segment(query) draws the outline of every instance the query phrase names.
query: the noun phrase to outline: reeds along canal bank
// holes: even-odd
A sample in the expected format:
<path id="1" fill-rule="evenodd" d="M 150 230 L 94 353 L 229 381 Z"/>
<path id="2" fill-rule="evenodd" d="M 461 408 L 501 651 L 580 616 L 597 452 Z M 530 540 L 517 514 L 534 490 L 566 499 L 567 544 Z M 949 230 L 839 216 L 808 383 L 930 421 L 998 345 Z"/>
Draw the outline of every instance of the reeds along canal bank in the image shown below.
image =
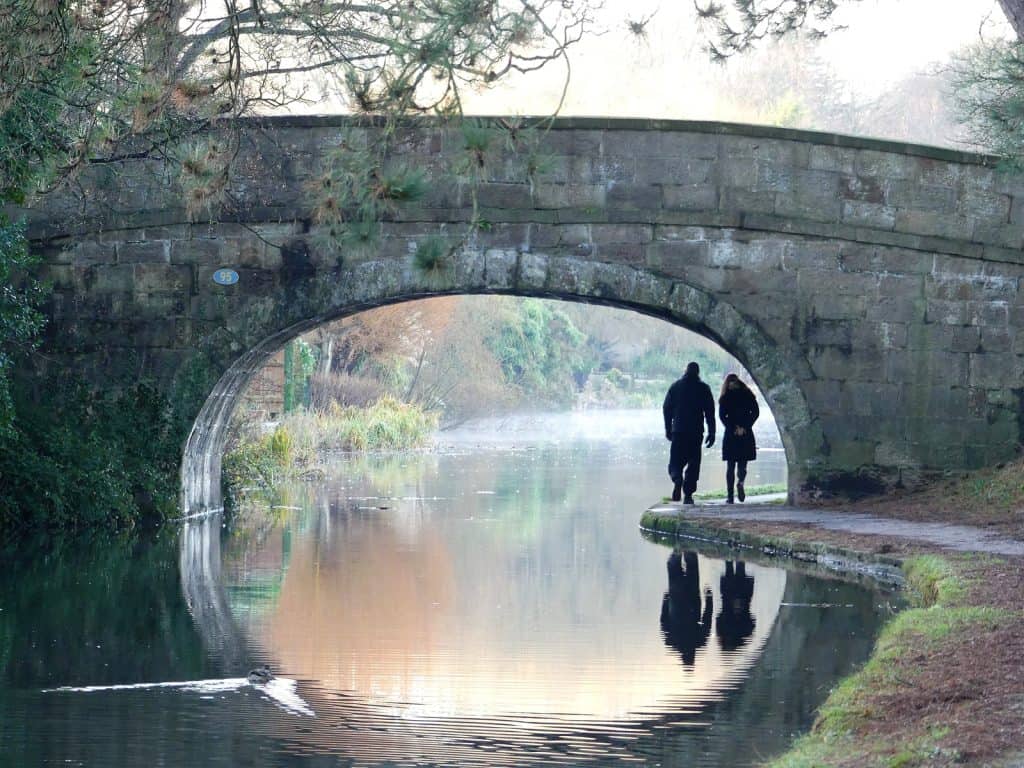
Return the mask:
<path id="1" fill-rule="evenodd" d="M 811 731 L 798 739 L 788 751 L 767 763 L 772 768 L 848 767 L 853 768 L 968 765 L 1007 768 L 1024 764 L 1024 664 L 1024 615 L 1018 598 L 1024 589 L 1021 558 L 965 552 L 942 552 L 932 545 L 817 529 L 803 525 L 689 517 L 674 510 L 652 508 L 643 515 L 640 526 L 653 535 L 716 541 L 756 551 L 814 561 L 854 574 L 872 573 L 883 578 L 898 570 L 903 578 L 907 606 L 886 624 L 866 665 L 835 687 L 819 711 Z"/>

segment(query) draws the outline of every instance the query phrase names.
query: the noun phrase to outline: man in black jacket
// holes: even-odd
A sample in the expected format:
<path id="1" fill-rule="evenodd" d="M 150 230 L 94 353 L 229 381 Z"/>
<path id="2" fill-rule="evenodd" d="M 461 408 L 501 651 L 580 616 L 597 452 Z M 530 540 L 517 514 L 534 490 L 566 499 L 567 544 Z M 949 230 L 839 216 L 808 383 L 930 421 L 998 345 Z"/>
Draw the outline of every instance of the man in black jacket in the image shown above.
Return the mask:
<path id="1" fill-rule="evenodd" d="M 672 500 L 678 502 L 682 488 L 684 504 L 693 504 L 693 497 L 699 476 L 705 421 L 707 425 L 708 436 L 704 443 L 708 448 L 714 445 L 716 428 L 714 400 L 709 386 L 699 378 L 699 364 L 690 361 L 683 376 L 669 388 L 663 407 L 666 438 L 671 441 L 670 457 L 668 470 L 674 484 Z"/>

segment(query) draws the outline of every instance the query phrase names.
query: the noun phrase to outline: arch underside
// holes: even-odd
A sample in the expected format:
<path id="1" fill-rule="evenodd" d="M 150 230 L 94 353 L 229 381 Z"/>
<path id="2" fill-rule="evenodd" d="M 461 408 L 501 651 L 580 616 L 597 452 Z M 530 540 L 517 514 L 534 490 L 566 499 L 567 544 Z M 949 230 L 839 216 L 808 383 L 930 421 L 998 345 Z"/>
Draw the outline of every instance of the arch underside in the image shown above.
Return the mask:
<path id="1" fill-rule="evenodd" d="M 735 307 L 686 282 L 645 269 L 569 257 L 499 250 L 479 251 L 465 250 L 452 254 L 445 266 L 429 272 L 388 258 L 368 261 L 330 273 L 307 276 L 272 294 L 252 299 L 244 311 L 230 318 L 227 325 L 202 339 L 198 352 L 220 377 L 201 407 L 185 446 L 181 469 L 182 487 L 181 502 L 186 515 L 222 507 L 220 472 L 228 424 L 252 376 L 289 340 L 322 324 L 375 307 L 441 295 L 494 293 L 601 304 L 636 311 L 685 327 L 718 343 L 748 370 L 763 393 L 775 417 L 786 451 L 791 489 L 799 490 L 822 462 L 827 447 L 820 429 L 816 424 L 800 385 L 813 377 L 806 359 L 796 349 L 779 344 Z"/>

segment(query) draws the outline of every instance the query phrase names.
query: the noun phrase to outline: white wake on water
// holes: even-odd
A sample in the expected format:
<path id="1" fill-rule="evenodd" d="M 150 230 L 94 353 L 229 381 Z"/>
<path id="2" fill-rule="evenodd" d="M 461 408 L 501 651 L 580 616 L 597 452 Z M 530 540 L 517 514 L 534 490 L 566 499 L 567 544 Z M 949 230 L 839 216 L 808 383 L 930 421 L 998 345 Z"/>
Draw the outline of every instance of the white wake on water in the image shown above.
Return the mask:
<path id="1" fill-rule="evenodd" d="M 246 677 L 234 678 L 148 683 L 124 684 L 100 686 L 63 687 L 44 689 L 43 693 L 60 692 L 73 692 L 88 693 L 108 691 L 155 689 L 164 688 L 204 694 L 234 691 L 247 687 L 251 687 L 263 694 L 278 706 L 291 714 L 315 717 L 315 713 L 297 692 L 297 681 L 286 678 L 274 678 L 265 684 L 251 684 Z"/>

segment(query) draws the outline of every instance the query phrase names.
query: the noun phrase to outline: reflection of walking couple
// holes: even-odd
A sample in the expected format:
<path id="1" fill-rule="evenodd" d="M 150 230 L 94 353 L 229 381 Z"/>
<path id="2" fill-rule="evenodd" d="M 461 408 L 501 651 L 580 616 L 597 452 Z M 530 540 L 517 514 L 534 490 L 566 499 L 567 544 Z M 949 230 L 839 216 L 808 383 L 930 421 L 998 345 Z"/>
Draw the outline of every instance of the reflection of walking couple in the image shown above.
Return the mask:
<path id="1" fill-rule="evenodd" d="M 679 501 L 682 490 L 684 504 L 692 504 L 699 476 L 703 444 L 710 448 L 715 442 L 716 426 L 711 388 L 700 379 L 698 363 L 690 362 L 684 375 L 670 387 L 663 405 L 666 438 L 671 441 L 668 470 L 674 484 L 671 500 Z M 752 427 L 760 415 L 756 398 L 748 386 L 733 372 L 724 379 L 719 400 L 719 418 L 723 424 L 722 458 L 727 462 L 727 503 L 734 503 L 734 491 L 741 502 L 745 500 L 744 482 L 747 472 L 747 463 L 756 459 L 756 444 Z M 708 433 L 704 440 L 705 421 Z"/>
<path id="2" fill-rule="evenodd" d="M 668 560 L 668 589 L 663 598 L 660 620 L 665 643 L 679 652 L 685 665 L 693 665 L 697 650 L 706 644 L 711 632 L 711 619 L 713 612 L 713 598 L 710 588 L 701 596 L 697 553 L 673 551 Z M 720 581 L 721 610 L 715 619 L 715 632 L 721 648 L 728 651 L 737 649 L 753 634 L 755 620 L 750 610 L 754 587 L 754 578 L 746 574 L 744 562 L 725 561 L 725 572 Z"/>

